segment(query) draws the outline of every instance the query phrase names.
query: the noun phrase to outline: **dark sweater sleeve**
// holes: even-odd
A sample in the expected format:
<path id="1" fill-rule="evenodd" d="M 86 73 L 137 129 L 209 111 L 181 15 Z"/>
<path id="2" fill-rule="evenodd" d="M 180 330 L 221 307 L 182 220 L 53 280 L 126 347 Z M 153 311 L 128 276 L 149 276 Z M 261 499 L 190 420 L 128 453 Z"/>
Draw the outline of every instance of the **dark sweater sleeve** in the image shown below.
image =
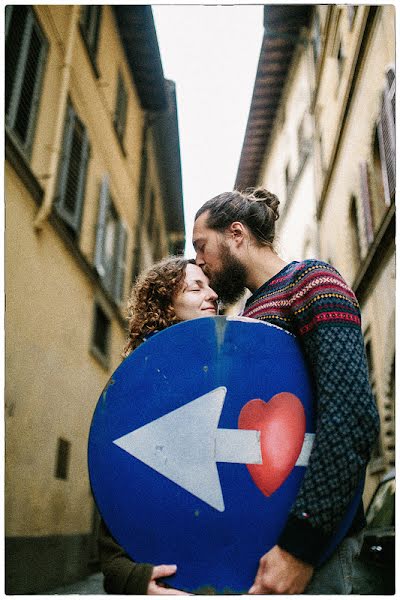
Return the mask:
<path id="1" fill-rule="evenodd" d="M 98 541 L 99 554 L 101 569 L 104 575 L 104 589 L 109 594 L 122 594 L 143 595 L 147 594 L 147 590 L 153 569 L 152 565 L 145 563 L 135 563 L 115 540 L 110 533 L 103 520 L 101 520 Z"/>
<path id="2" fill-rule="evenodd" d="M 361 481 L 379 430 L 379 417 L 369 383 L 360 316 L 359 306 L 353 293 L 334 269 L 321 263 L 319 267 L 301 275 L 293 291 L 292 315 L 296 324 L 297 334 L 303 347 L 313 380 L 316 403 L 316 436 L 309 463 L 296 500 L 291 509 L 287 523 L 278 541 L 279 546 L 309 564 L 317 565 L 324 550 L 343 519 Z"/>

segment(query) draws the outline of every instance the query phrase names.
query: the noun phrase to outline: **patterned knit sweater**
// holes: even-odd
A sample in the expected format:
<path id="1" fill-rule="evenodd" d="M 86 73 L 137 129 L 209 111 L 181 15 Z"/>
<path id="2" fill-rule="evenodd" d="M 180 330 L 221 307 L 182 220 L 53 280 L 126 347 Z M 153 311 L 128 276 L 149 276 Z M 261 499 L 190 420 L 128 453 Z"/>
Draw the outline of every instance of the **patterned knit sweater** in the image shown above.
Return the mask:
<path id="1" fill-rule="evenodd" d="M 379 428 L 379 417 L 369 384 L 359 308 L 356 298 L 337 271 L 331 265 L 315 260 L 288 263 L 282 270 L 263 285 L 248 299 L 243 315 L 273 323 L 298 336 L 311 372 L 316 400 L 316 436 L 308 467 L 298 494 L 278 543 L 284 549 L 307 563 L 317 565 L 329 541 L 341 522 L 364 474 Z M 361 527 L 364 520 L 361 506 Z M 358 528 L 360 528 L 360 514 L 358 514 Z"/>

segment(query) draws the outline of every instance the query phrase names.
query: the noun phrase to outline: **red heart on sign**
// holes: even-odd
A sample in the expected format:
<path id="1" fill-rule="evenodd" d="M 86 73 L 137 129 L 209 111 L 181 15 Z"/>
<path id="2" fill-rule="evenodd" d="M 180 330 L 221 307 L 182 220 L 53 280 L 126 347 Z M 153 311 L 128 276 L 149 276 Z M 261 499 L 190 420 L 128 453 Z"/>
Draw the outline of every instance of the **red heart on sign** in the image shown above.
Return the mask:
<path id="1" fill-rule="evenodd" d="M 241 410 L 238 423 L 239 429 L 254 430 L 260 431 L 260 439 L 262 458 L 262 464 L 246 465 L 254 482 L 264 495 L 269 496 L 277 490 L 287 478 L 295 465 L 302 448 L 305 433 L 306 421 L 303 405 L 296 395 L 286 392 L 275 394 L 267 403 L 260 399 L 250 400 Z"/>

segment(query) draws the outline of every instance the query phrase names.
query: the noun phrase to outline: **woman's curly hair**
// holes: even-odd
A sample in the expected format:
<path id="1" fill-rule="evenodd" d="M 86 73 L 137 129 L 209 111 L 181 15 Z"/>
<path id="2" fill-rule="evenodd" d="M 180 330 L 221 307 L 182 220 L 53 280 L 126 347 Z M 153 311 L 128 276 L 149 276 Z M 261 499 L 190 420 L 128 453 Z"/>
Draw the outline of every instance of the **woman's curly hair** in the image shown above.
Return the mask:
<path id="1" fill-rule="evenodd" d="M 127 306 L 128 328 L 128 338 L 123 353 L 124 357 L 128 356 L 148 335 L 156 331 L 160 331 L 178 322 L 172 303 L 174 295 L 183 287 L 187 264 L 195 264 L 194 260 L 181 257 L 169 257 L 158 262 L 137 278 L 128 300 Z"/>

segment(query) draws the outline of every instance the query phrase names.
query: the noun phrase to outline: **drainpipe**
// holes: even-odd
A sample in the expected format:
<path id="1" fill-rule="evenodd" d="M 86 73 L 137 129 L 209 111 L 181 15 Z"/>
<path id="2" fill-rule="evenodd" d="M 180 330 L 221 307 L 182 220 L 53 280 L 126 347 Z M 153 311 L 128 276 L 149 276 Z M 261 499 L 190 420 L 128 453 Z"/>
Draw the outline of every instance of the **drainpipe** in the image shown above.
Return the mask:
<path id="1" fill-rule="evenodd" d="M 135 234 L 135 242 L 133 264 L 132 273 L 133 271 L 136 275 L 139 273 L 138 268 L 141 246 L 141 236 L 140 234 L 143 223 L 143 218 L 145 199 L 144 197 L 145 193 L 145 186 L 147 174 L 147 155 L 146 157 L 148 135 L 151 124 L 151 120 L 148 112 L 144 112 L 144 119 L 142 137 L 141 160 L 138 193 L 138 199 L 139 203 Z"/>
<path id="2" fill-rule="evenodd" d="M 58 162 L 61 149 L 65 112 L 71 75 L 71 66 L 73 53 L 80 14 L 80 5 L 73 5 L 64 60 L 62 67 L 62 75 L 58 103 L 54 140 L 51 152 L 49 164 L 49 172 L 47 176 L 48 180 L 43 201 L 34 222 L 34 227 L 37 232 L 42 229 L 44 222 L 48 217 L 51 211 L 56 183 Z"/>

